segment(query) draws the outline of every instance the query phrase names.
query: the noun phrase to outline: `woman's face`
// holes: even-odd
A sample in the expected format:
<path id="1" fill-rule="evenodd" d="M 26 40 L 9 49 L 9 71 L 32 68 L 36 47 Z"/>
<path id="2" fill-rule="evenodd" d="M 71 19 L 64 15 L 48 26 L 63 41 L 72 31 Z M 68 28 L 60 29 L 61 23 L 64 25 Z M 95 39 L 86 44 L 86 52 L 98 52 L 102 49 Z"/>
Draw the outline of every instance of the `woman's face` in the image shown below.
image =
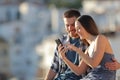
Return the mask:
<path id="1" fill-rule="evenodd" d="M 75 21 L 75 25 L 76 33 L 79 35 L 80 39 L 86 39 L 86 31 L 80 23 L 79 21 Z"/>

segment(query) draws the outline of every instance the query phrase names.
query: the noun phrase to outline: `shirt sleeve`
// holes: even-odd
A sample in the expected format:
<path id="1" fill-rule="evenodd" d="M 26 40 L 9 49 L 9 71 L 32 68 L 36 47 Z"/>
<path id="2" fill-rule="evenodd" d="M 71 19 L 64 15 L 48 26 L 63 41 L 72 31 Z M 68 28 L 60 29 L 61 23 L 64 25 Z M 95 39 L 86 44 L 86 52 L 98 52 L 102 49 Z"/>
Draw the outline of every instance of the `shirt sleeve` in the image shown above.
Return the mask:
<path id="1" fill-rule="evenodd" d="M 54 53 L 54 56 L 53 61 L 51 67 L 51 68 L 54 72 L 59 73 L 61 72 L 61 63 L 62 61 L 58 53 L 57 46 L 56 49 Z M 67 38 L 67 36 L 65 35 L 63 35 L 59 38 L 63 44 L 64 40 L 68 39 Z"/>
<path id="2" fill-rule="evenodd" d="M 58 73 L 59 69 L 59 57 L 57 49 L 57 47 L 54 53 L 54 56 L 53 61 L 51 67 L 51 68 L 54 72 Z"/>

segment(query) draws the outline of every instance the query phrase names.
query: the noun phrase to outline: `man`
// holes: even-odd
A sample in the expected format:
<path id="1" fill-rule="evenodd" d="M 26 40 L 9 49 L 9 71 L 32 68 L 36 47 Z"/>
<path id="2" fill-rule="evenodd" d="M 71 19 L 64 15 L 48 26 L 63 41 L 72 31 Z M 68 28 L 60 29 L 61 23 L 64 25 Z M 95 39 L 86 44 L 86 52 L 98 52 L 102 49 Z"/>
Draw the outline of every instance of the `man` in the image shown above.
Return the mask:
<path id="1" fill-rule="evenodd" d="M 57 80 L 79 80 L 79 79 L 83 77 L 81 75 L 77 75 L 72 71 L 71 70 L 63 61 L 60 57 L 59 53 L 58 52 L 58 48 L 56 48 L 53 61 L 52 65 L 45 79 L 46 80 L 54 80 L 52 79 Z M 80 47 L 81 47 L 84 52 L 86 48 L 85 44 L 83 44 L 82 40 L 81 42 L 77 34 L 76 35 L 75 24 L 76 17 L 77 19 L 80 15 L 80 12 L 74 9 L 69 9 L 71 10 L 68 10 L 64 13 L 63 18 L 65 26 L 65 27 L 67 34 L 68 35 L 65 35 L 61 38 L 60 39 L 63 44 L 67 42 L 68 42 L 75 45 L 75 46 Z M 79 65 L 79 63 L 80 59 L 79 54 L 75 53 L 77 52 L 71 51 L 70 50 L 66 52 L 66 57 L 73 63 L 77 65 Z"/>
<path id="2" fill-rule="evenodd" d="M 108 68 L 110 70 L 115 70 L 120 69 L 120 64 L 117 60 L 113 58 L 113 60 L 112 58 L 113 62 L 107 62 L 105 66 L 107 67 L 105 68 Z"/>

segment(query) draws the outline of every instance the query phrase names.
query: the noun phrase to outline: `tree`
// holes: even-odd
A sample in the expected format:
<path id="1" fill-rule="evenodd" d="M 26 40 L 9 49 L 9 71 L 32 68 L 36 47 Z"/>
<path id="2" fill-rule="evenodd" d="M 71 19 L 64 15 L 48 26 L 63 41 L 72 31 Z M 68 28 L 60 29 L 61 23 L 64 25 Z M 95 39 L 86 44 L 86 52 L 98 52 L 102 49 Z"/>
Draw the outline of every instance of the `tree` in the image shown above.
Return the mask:
<path id="1" fill-rule="evenodd" d="M 52 0 L 47 4 L 49 5 L 53 4 L 58 8 L 65 8 L 63 7 L 68 8 L 76 8 L 77 9 L 82 8 L 82 0 Z"/>

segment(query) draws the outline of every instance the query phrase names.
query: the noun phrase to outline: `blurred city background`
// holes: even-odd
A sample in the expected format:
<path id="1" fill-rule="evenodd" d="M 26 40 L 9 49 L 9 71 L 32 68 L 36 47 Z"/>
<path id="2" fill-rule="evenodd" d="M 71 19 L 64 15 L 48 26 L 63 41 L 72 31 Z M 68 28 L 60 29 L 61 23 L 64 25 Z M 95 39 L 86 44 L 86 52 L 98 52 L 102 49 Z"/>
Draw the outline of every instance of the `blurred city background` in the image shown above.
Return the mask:
<path id="1" fill-rule="evenodd" d="M 50 66 L 53 58 L 55 47 L 56 45 L 54 40 L 60 36 L 64 33 L 65 33 L 63 20 L 62 19 L 63 12 L 68 9 L 73 8 L 78 9 L 81 13 L 82 14 L 88 14 L 92 16 L 95 20 L 101 33 L 106 35 L 109 39 L 113 48 L 115 55 L 116 59 L 120 62 L 120 55 L 119 48 L 120 44 L 119 39 L 120 41 L 120 1 L 118 0 L 0 0 L 0 76 L 8 77 L 7 78 L 7 80 L 44 80 L 44 78 L 49 69 Z M 118 70 L 117 73 L 117 79 L 115 80 L 120 80 L 120 70 Z"/>

